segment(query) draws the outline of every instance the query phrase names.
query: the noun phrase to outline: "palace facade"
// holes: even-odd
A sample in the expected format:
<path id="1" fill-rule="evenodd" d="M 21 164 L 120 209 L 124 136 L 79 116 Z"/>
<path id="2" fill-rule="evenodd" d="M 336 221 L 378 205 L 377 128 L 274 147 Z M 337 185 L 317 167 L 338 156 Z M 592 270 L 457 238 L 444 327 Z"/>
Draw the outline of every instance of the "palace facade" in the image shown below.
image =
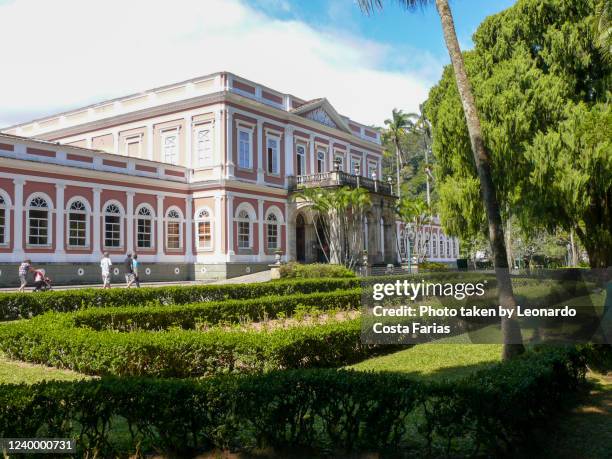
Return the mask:
<path id="1" fill-rule="evenodd" d="M 110 252 L 117 278 L 122 274 L 120 263 L 127 253 L 138 253 L 144 280 L 181 280 L 231 277 L 264 269 L 281 253 L 284 260 L 311 262 L 324 260 L 308 204 L 294 198 L 294 192 L 306 186 L 362 186 L 371 191 L 374 204 L 364 223 L 365 242 L 370 264 L 395 264 L 401 259 L 401 228 L 394 218 L 395 199 L 390 184 L 381 180 L 382 150 L 380 132 L 337 113 L 326 99 L 306 100 L 265 87 L 225 71 L 5 128 L 0 134 L 0 287 L 16 283 L 16 264 L 29 257 L 35 265 L 44 264 L 50 277 L 57 282 L 98 282 L 101 253 Z M 453 260 L 457 254 L 444 252 L 444 259 Z"/>

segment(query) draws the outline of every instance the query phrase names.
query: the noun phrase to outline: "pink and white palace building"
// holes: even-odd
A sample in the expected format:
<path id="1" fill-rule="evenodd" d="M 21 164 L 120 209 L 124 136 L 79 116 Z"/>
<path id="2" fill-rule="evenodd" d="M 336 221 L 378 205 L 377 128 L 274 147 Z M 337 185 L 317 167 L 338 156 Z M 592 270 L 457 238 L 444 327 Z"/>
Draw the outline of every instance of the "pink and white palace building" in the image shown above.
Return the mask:
<path id="1" fill-rule="evenodd" d="M 371 189 L 375 203 L 364 226 L 370 263 L 397 263 L 401 256 L 391 185 L 376 178 L 381 176 L 382 145 L 379 132 L 337 113 L 326 99 L 305 100 L 271 89 L 227 72 L 220 72 L 6 128 L 0 131 L 0 287 L 16 283 L 16 265 L 26 257 L 45 268 L 55 282 L 98 282 L 99 260 L 106 251 L 117 264 L 114 273 L 120 279 L 120 262 L 127 253 L 138 253 L 144 280 L 181 280 L 231 277 L 267 268 L 280 250 L 284 260 L 316 261 L 322 258 L 311 216 L 303 204 L 292 198 L 292 192 L 303 186 L 354 186 L 359 175 L 359 185 Z M 446 253 L 448 260 L 455 260 L 456 254 Z"/>

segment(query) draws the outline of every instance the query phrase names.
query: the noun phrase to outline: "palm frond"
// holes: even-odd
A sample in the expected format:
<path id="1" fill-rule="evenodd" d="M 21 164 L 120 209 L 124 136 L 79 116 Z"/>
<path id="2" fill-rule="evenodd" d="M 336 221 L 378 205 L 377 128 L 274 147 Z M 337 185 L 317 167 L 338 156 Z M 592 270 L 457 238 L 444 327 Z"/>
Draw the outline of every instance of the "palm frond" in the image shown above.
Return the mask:
<path id="1" fill-rule="evenodd" d="M 377 10 L 383 10 L 384 0 L 357 0 L 358 4 L 360 8 L 364 13 L 369 15 L 372 14 Z M 429 5 L 434 3 L 434 0 L 395 0 L 400 6 L 404 8 L 409 10 L 413 10 L 417 8 L 423 8 Z"/>

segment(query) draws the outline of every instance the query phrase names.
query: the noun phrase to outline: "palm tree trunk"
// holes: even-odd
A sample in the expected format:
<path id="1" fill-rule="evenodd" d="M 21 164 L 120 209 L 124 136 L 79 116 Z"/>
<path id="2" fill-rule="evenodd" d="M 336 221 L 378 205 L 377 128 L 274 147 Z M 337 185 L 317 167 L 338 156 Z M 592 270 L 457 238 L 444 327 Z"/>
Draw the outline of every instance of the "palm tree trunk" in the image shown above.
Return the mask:
<path id="1" fill-rule="evenodd" d="M 397 195 L 398 199 L 401 198 L 401 193 L 400 172 L 400 149 L 397 139 L 396 141 L 396 168 L 397 190 Z"/>
<path id="2" fill-rule="evenodd" d="M 447 0 L 436 0 L 436 6 L 441 19 L 443 32 L 446 44 L 454 70 L 456 81 L 466 120 L 476 167 L 480 181 L 481 194 L 486 210 L 488 222 L 490 243 L 495 267 L 499 300 L 500 305 L 507 309 L 516 310 L 517 303 L 514 297 L 508 265 L 503 229 L 499 206 L 492 178 L 490 157 L 483 140 L 479 118 L 474 98 L 467 75 L 462 55 L 458 41 L 450 8 Z M 517 321 L 513 319 L 502 318 L 502 331 L 504 344 L 502 354 L 502 359 L 508 359 L 523 352 L 522 335 Z"/>

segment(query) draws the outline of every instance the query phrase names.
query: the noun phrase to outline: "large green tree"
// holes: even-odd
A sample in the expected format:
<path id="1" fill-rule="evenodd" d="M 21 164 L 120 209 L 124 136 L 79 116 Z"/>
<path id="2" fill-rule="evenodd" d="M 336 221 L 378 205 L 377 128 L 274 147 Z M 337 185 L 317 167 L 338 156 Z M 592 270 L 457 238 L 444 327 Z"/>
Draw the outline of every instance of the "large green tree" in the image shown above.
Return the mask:
<path id="1" fill-rule="evenodd" d="M 508 268 L 506 247 L 499 204 L 492 174 L 492 162 L 490 152 L 485 144 L 478 110 L 458 40 L 452 14 L 448 0 L 397 0 L 400 4 L 408 8 L 414 8 L 418 6 L 424 6 L 434 3 L 441 21 L 443 35 L 449 55 L 466 122 L 471 149 L 480 187 L 480 194 L 486 211 L 489 239 L 495 267 L 499 304 L 514 312 L 518 306 L 514 295 Z M 502 358 L 506 359 L 522 353 L 524 349 L 521 332 L 515 319 L 503 318 L 501 323 L 504 345 L 502 353 Z M 370 12 L 375 8 L 382 8 L 384 0 L 357 0 L 364 11 Z"/>
<path id="2" fill-rule="evenodd" d="M 610 68 L 593 37 L 594 0 L 519 0 L 514 6 L 485 20 L 474 34 L 475 49 L 464 55 L 481 118 L 485 144 L 491 152 L 493 177 L 505 224 L 517 216 L 523 227 L 536 226 L 550 230 L 560 227 L 568 231 L 576 231 L 589 254 L 592 266 L 612 265 L 612 247 L 610 243 L 610 181 L 610 123 L 606 126 Z M 440 82 L 431 90 L 425 111 L 433 125 L 440 212 L 447 232 L 467 238 L 485 230 L 485 208 L 478 201 L 478 178 L 471 153 L 467 124 L 462 111 L 462 103 L 453 81 L 452 69 L 447 67 Z"/>

